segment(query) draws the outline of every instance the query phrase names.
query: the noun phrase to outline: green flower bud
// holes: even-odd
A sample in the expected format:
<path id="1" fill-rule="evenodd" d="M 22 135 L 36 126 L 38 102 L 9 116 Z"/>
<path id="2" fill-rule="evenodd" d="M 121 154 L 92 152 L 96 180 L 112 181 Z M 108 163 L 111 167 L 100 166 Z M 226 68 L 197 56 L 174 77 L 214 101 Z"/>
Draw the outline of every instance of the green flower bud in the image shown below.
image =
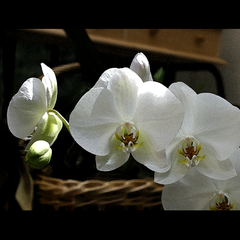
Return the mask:
<path id="1" fill-rule="evenodd" d="M 30 167 L 38 169 L 42 169 L 43 168 L 50 162 L 52 154 L 52 150 L 48 142 L 41 140 L 34 142 L 30 147 L 26 155 L 25 161 Z"/>

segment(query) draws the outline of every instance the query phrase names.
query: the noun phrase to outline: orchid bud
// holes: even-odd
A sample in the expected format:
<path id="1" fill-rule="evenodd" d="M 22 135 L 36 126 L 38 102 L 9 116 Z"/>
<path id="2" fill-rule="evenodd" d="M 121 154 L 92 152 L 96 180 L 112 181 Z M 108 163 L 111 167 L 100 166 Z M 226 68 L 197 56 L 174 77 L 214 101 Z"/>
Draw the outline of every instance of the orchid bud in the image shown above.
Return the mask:
<path id="1" fill-rule="evenodd" d="M 153 81 L 152 76 L 150 70 L 150 65 L 148 60 L 144 54 L 142 53 L 137 53 L 132 61 L 131 66 L 130 64 L 130 69 L 132 70 L 139 75 L 139 76 L 143 81 L 144 82 L 149 81 Z"/>
<path id="2" fill-rule="evenodd" d="M 50 162 L 52 154 L 52 150 L 48 142 L 41 140 L 34 142 L 29 149 L 26 155 L 26 157 L 25 162 L 31 167 L 37 169 L 41 169 L 43 168 Z"/>

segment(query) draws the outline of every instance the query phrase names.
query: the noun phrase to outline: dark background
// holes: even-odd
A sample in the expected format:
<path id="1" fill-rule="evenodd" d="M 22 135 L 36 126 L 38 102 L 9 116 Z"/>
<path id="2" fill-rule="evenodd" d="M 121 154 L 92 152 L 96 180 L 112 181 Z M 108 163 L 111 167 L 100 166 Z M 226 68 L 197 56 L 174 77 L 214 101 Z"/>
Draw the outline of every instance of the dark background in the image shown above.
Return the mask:
<path id="1" fill-rule="evenodd" d="M 101 63 L 98 67 L 97 59 L 92 65 L 89 61 L 92 55 L 84 47 L 84 59 L 79 51 L 83 51 L 75 48 L 73 39 L 72 47 L 56 46 L 18 39 L 16 44 L 14 73 L 9 73 L 9 77 L 13 75 L 13 95 L 17 92 L 24 81 L 31 77 L 40 77 L 42 74 L 40 63 L 42 62 L 52 68 L 61 65 L 74 62 L 80 62 L 82 68 L 80 72 L 59 77 L 57 77 L 58 87 L 58 96 L 55 108 L 58 111 L 68 120 L 71 112 L 78 101 L 85 92 L 89 90 L 98 79 L 102 72 L 111 67 L 129 67 L 134 56 L 130 56 L 118 55 L 100 52 L 96 52 Z M 51 161 L 48 167 L 49 173 L 53 177 L 65 179 L 72 179 L 83 180 L 96 178 L 105 180 L 141 178 L 147 176 L 154 176 L 152 172 L 131 158 L 125 165 L 111 172 L 100 172 L 96 169 L 95 162 L 95 156 L 85 151 L 76 143 L 63 125 L 63 128 L 52 147 L 53 153 Z M 7 138 L 6 145 L 8 146 L 15 142 L 19 147 L 19 140 L 12 136 L 7 127 L 5 118 L 6 114 L 3 98 L 1 97 L 0 102 L 0 109 L 2 113 L 2 117 L 1 121 Z M 0 81 L 0 96 L 2 96 L 4 90 L 3 81 Z M 160 67 L 159 64 L 153 63 L 150 66 L 156 70 Z M 1 56 L 0 69 L 0 77 L 3 73 L 2 58 Z M 37 175 L 41 170 L 32 170 L 32 175 Z M 91 68 L 98 71 L 95 75 L 91 75 Z M 18 160 L 14 160 L 17 170 Z M 26 143 L 21 141 L 22 149 Z"/>

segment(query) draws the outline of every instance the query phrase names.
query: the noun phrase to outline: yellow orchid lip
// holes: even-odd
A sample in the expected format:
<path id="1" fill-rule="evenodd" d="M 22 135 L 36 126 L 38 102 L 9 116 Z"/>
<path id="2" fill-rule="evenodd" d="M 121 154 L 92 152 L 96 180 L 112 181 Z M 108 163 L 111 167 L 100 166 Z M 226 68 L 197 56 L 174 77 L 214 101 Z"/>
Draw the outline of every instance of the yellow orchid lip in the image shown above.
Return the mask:
<path id="1" fill-rule="evenodd" d="M 127 121 L 122 123 L 117 127 L 115 134 L 116 138 L 121 141 L 121 146 L 116 146 L 117 148 L 122 150 L 123 152 L 128 153 L 134 152 L 135 150 L 143 144 L 143 142 L 139 144 L 137 141 L 139 137 L 139 130 L 136 125 L 132 122 L 131 121 Z"/>
<path id="2" fill-rule="evenodd" d="M 226 193 L 224 193 L 221 189 L 219 192 L 214 194 L 214 196 L 210 199 L 209 204 L 209 209 L 213 211 L 228 211 L 232 209 L 233 207 L 233 202 L 230 196 Z"/>
<path id="3" fill-rule="evenodd" d="M 185 157 L 185 159 L 183 160 L 177 160 L 179 163 L 187 165 L 189 167 L 194 167 L 194 166 L 199 164 L 199 162 L 203 160 L 205 158 L 206 154 L 204 156 L 200 156 L 198 155 L 201 149 L 201 145 L 195 138 L 191 136 L 190 138 L 189 136 L 181 140 L 182 149 L 177 149 L 177 152 L 181 155 Z"/>

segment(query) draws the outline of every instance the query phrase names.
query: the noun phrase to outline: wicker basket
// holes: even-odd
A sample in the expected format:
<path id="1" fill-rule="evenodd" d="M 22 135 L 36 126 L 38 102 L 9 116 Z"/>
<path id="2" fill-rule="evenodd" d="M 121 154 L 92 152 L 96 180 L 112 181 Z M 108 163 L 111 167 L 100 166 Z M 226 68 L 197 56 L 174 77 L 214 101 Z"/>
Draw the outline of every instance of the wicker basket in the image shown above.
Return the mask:
<path id="1" fill-rule="evenodd" d="M 67 210 L 71 210 L 75 209 L 82 210 L 106 210 L 110 209 L 127 210 L 133 210 L 153 209 L 162 210 L 161 197 L 163 186 L 156 183 L 151 179 L 116 180 L 109 181 L 97 180 L 88 180 L 84 181 L 72 180 L 64 180 L 43 175 L 38 175 L 34 177 L 34 205 L 36 209 L 40 208 L 40 209 Z M 57 77 L 67 74 L 71 74 L 80 70 L 80 63 L 71 63 L 60 66 L 53 69 Z"/>
<path id="2" fill-rule="evenodd" d="M 146 179 L 120 180 L 107 181 L 97 180 L 88 180 L 84 181 L 70 180 L 63 180 L 42 175 L 38 175 L 34 182 L 35 184 L 35 201 L 39 204 L 47 207 L 51 206 L 55 210 L 71 210 L 75 209 L 84 210 L 93 210 L 122 209 L 126 210 L 133 209 L 139 210 L 148 209 L 155 209 L 162 210 L 161 197 L 163 186 L 156 183 L 152 180 Z"/>

